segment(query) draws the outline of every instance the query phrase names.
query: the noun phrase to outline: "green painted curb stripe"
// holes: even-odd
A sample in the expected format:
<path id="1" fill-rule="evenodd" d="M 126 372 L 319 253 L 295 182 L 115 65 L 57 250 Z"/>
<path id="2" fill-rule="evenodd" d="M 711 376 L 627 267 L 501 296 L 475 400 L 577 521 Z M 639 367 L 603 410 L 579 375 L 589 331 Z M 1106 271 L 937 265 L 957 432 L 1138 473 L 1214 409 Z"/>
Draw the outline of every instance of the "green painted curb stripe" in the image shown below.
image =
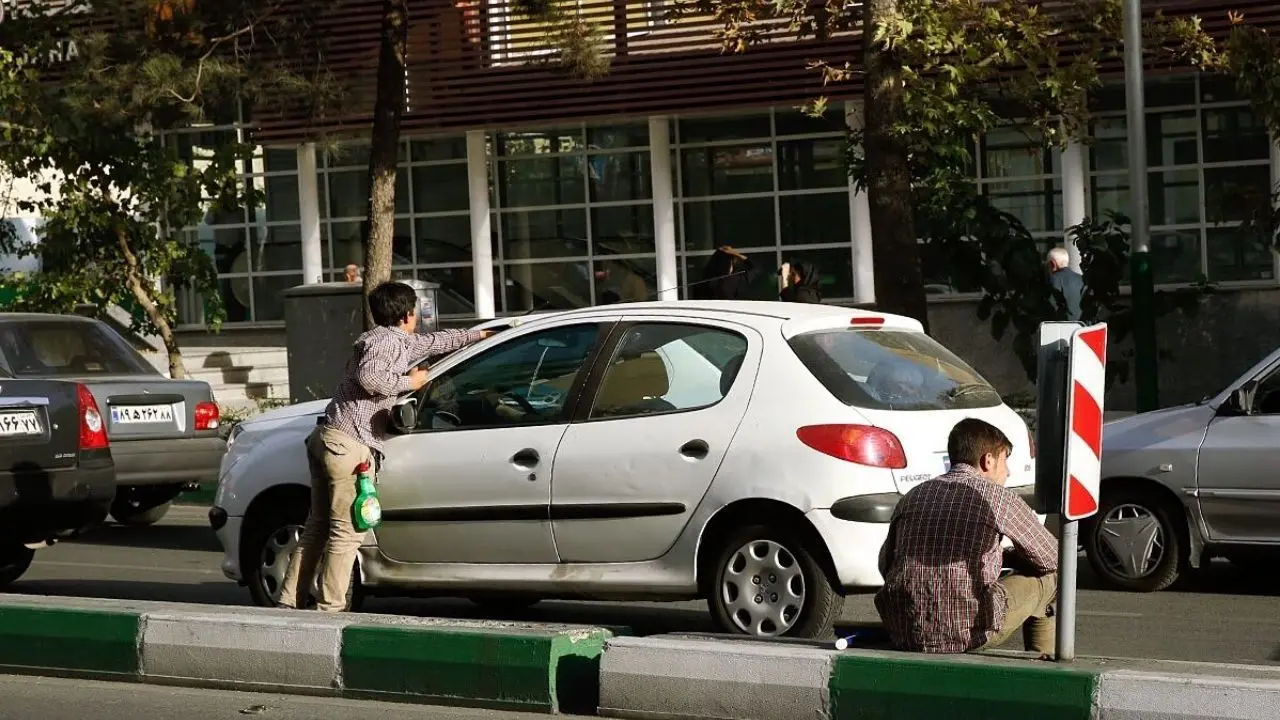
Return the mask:
<path id="1" fill-rule="evenodd" d="M 593 711 L 598 697 L 599 658 L 610 632 L 600 629 L 569 632 L 508 632 L 458 628 L 420 628 L 352 625 L 343 629 L 341 664 L 344 690 L 349 694 L 421 700 L 444 704 L 553 712 L 589 705 Z"/>
<path id="2" fill-rule="evenodd" d="M 0 666 L 13 669 L 48 670 L 73 673 L 137 676 L 140 671 L 139 651 L 142 621 L 139 614 L 107 611 L 13 606 L 0 606 Z"/>
<path id="3" fill-rule="evenodd" d="M 1090 720 L 1098 678 L 1097 673 L 1032 661 L 980 662 L 904 655 L 900 657 L 843 655 L 835 659 L 829 687 L 832 720 L 920 720 L 931 718 L 954 720 Z"/>

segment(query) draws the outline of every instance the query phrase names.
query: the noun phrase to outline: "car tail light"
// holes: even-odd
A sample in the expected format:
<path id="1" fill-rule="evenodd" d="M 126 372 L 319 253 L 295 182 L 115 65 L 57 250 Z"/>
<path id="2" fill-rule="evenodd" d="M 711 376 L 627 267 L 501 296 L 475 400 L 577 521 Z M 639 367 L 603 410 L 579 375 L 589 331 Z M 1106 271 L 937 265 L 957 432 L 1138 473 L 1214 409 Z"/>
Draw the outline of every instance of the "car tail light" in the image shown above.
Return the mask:
<path id="1" fill-rule="evenodd" d="M 195 406 L 194 413 L 195 430 L 213 430 L 218 428 L 220 423 L 220 410 L 216 403 L 210 402 L 200 402 Z"/>
<path id="2" fill-rule="evenodd" d="M 907 467 L 905 453 L 899 440 L 892 432 L 872 426 L 841 424 L 803 426 L 797 430 L 797 437 L 806 445 L 825 454 L 850 462 L 873 467 L 900 469 Z"/>
<path id="3" fill-rule="evenodd" d="M 79 438 L 79 449 L 83 451 L 108 448 L 109 444 L 104 422 L 94 397 L 86 385 L 81 384 L 77 386 L 78 398 L 78 412 L 80 417 Z"/>

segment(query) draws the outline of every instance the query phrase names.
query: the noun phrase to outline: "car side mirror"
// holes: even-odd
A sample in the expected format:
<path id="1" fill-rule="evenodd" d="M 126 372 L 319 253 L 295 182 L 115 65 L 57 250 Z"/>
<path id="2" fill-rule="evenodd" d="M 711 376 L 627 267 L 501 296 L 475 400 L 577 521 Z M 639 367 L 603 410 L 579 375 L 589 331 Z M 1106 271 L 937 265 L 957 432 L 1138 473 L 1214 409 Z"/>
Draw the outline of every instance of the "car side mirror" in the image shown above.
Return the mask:
<path id="1" fill-rule="evenodd" d="M 1254 398 L 1258 385 L 1257 381 L 1249 381 L 1231 393 L 1224 406 L 1230 415 L 1251 415 L 1253 411 Z"/>
<path id="2" fill-rule="evenodd" d="M 413 431 L 416 427 L 417 417 L 417 398 L 409 397 L 397 402 L 393 407 L 391 413 L 391 429 L 400 434 L 405 434 Z"/>

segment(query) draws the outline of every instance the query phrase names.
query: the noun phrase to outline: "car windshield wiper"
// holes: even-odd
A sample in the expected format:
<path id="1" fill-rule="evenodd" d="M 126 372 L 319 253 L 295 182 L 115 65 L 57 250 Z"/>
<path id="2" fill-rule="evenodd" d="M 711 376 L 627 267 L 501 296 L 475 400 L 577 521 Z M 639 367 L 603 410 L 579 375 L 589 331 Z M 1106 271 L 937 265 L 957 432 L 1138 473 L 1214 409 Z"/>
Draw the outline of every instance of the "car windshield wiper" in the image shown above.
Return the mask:
<path id="1" fill-rule="evenodd" d="M 950 399 L 955 399 L 961 396 L 977 392 L 994 392 L 993 388 L 984 383 L 971 382 L 960 384 L 951 389 L 946 392 L 946 396 Z"/>

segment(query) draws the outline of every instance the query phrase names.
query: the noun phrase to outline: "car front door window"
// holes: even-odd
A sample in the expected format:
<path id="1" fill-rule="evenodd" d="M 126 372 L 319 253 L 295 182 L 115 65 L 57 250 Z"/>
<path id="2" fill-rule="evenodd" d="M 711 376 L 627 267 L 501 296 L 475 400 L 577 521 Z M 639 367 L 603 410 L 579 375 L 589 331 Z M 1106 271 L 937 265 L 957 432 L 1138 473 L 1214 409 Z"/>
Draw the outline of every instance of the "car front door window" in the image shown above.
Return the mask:
<path id="1" fill-rule="evenodd" d="M 442 430 L 563 423 L 567 421 L 566 409 L 572 390 L 600 334 L 600 327 L 594 323 L 555 328 L 515 338 L 430 380 L 420 397 L 417 425 L 419 430 Z"/>

